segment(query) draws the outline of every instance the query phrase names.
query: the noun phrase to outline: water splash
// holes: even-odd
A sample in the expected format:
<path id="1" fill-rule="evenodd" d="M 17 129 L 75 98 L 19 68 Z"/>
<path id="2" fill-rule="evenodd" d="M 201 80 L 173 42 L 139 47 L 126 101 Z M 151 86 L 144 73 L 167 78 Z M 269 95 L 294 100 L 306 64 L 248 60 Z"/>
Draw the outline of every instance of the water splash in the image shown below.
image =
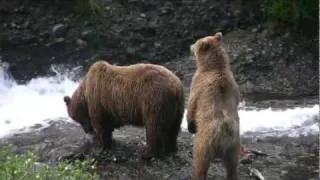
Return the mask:
<path id="1" fill-rule="evenodd" d="M 44 124 L 44 120 L 49 119 L 54 120 L 60 118 L 67 117 L 65 105 L 63 101 L 63 95 L 71 95 L 77 86 L 78 82 L 71 80 L 77 70 L 78 71 L 79 67 L 69 70 L 65 70 L 61 67 L 55 66 L 51 66 L 51 71 L 55 72 L 55 75 L 50 77 L 41 77 L 35 78 L 24 84 L 17 84 L 8 73 L 7 69 L 0 66 L 0 106 L 0 136 L 7 134 L 12 130 L 27 127 L 36 124 Z"/>

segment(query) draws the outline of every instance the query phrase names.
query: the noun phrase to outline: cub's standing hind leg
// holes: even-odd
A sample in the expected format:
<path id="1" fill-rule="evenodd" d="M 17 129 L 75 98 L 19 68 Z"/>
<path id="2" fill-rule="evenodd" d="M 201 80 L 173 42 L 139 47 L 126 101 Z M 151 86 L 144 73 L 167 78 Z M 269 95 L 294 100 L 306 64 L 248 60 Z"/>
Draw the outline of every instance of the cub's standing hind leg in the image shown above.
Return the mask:
<path id="1" fill-rule="evenodd" d="M 227 172 L 227 179 L 230 180 L 239 180 L 238 173 L 239 155 L 239 145 L 231 150 L 227 151 L 223 159 Z"/>
<path id="2" fill-rule="evenodd" d="M 206 180 L 209 167 L 210 167 L 210 163 L 211 157 L 212 157 L 214 152 L 210 152 L 210 147 L 209 143 L 206 143 L 206 138 L 202 138 L 200 137 L 205 137 L 198 134 L 197 133 L 194 139 L 193 154 L 193 168 L 194 166 L 193 180 Z"/>

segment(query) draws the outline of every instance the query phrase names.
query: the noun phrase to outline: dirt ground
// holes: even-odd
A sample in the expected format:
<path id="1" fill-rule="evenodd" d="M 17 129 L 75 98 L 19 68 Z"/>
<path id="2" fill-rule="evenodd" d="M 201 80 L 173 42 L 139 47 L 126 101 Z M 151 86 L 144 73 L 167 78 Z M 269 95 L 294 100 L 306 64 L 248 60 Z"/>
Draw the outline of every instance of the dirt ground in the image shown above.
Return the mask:
<path id="1" fill-rule="evenodd" d="M 84 159 L 90 157 L 96 158 L 98 164 L 98 169 L 101 179 L 190 179 L 192 174 L 192 134 L 182 131 L 179 136 L 178 140 L 179 148 L 177 154 L 161 159 L 153 159 L 150 161 L 144 161 L 140 159 L 141 154 L 145 145 L 145 129 L 126 126 L 114 131 L 114 135 L 115 145 L 113 149 L 103 154 L 99 154 L 99 149 L 95 145 L 91 143 L 78 125 L 71 123 L 64 119 L 59 120 L 48 121 L 49 126 L 28 132 L 19 133 L 0 139 L 0 145 L 5 146 L 12 145 L 15 152 L 22 152 L 31 148 L 35 148 L 40 157 L 39 161 L 44 163 L 53 164 L 63 159 L 73 160 L 76 158 Z M 310 180 L 318 179 L 319 168 L 319 141 L 317 135 L 313 135 L 301 136 L 296 138 L 284 137 L 269 137 L 259 138 L 259 132 L 251 133 L 251 137 L 242 137 L 243 143 L 251 152 L 262 151 L 262 154 L 256 153 L 249 153 L 249 156 L 242 159 L 240 165 L 240 176 L 242 180 L 253 179 L 260 179 L 250 176 L 249 168 L 255 168 L 260 171 L 266 180 L 289 180 L 293 179 Z M 225 179 L 225 170 L 221 162 L 218 159 L 217 162 L 211 165 L 209 172 L 209 179 Z M 36 125 L 34 129 L 41 127 Z"/>

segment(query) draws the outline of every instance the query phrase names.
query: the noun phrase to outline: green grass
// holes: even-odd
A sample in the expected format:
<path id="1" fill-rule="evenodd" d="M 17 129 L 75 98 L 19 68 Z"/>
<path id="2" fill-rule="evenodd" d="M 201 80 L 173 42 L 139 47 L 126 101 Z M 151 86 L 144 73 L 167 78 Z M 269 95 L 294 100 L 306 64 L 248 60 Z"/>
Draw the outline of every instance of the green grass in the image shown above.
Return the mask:
<path id="1" fill-rule="evenodd" d="M 87 179 L 89 180 L 94 179 L 98 179 L 98 176 L 95 171 L 96 167 L 92 160 L 78 161 L 78 160 L 71 164 L 65 162 L 61 162 L 56 166 L 53 167 L 37 162 L 38 158 L 36 154 L 31 151 L 21 154 L 13 154 L 10 148 L 0 148 L 0 180 L 33 180 L 37 179 L 41 180 L 54 179 L 63 179 L 74 180 Z"/>

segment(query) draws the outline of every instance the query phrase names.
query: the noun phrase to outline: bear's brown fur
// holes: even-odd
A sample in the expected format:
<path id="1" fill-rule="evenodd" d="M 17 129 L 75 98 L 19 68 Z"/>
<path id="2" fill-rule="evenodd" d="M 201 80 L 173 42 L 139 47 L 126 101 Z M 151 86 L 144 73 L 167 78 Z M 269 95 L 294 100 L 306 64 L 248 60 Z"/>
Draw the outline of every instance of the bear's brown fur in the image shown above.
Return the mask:
<path id="1" fill-rule="evenodd" d="M 190 98 L 189 98 L 187 115 L 188 129 L 190 133 L 195 133 L 193 148 L 194 179 L 207 179 L 207 172 L 211 162 L 216 158 L 220 158 L 224 161 L 227 171 L 227 176 L 229 180 L 234 180 L 238 179 L 238 165 L 240 144 L 239 123 L 238 109 L 239 99 L 239 89 L 229 65 L 229 58 L 227 53 L 223 46 L 222 33 L 218 32 L 213 36 L 207 36 L 199 39 L 191 46 L 191 50 L 195 56 L 197 68 L 192 80 Z"/>
<path id="2" fill-rule="evenodd" d="M 157 155 L 170 153 L 177 151 L 177 137 L 179 133 L 184 111 L 184 91 L 182 83 L 176 75 L 163 66 L 150 64 L 138 64 L 126 66 L 122 66 L 112 65 L 105 61 L 96 61 L 90 68 L 71 98 L 67 96 L 64 97 L 69 116 L 74 120 L 80 123 L 86 133 L 92 134 L 96 133 L 102 144 L 104 149 L 111 147 L 112 137 L 113 130 L 127 124 L 138 126 L 145 126 L 147 146 L 142 158 L 150 158 Z"/>

